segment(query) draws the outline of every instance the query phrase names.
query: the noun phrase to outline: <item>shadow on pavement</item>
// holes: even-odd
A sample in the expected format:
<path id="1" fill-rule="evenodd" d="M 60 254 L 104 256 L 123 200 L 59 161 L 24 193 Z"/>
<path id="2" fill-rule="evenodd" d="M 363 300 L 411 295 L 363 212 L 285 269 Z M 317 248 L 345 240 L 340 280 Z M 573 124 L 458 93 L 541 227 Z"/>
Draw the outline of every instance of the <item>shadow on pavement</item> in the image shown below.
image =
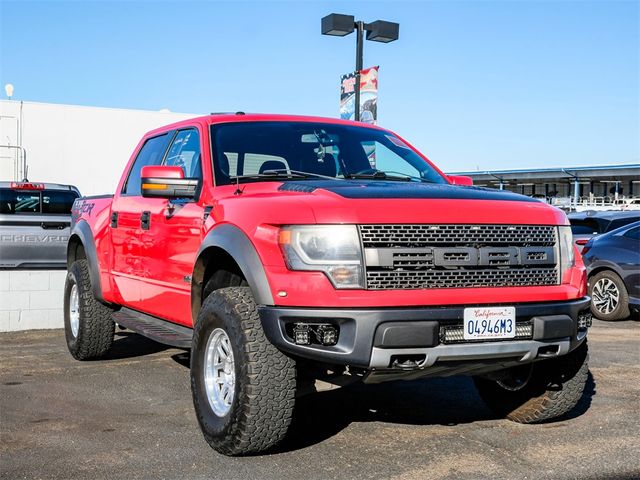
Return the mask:
<path id="1" fill-rule="evenodd" d="M 171 356 L 172 360 L 184 367 L 188 368 L 189 370 L 190 366 L 190 353 L 189 351 L 185 351 L 183 352 L 177 353 Z"/>
<path id="2" fill-rule="evenodd" d="M 357 384 L 324 392 L 308 394 L 297 399 L 289 432 L 283 443 L 268 453 L 282 453 L 302 449 L 322 442 L 336 435 L 353 422 L 378 422 L 392 424 L 424 426 L 429 425 L 442 425 L 449 426 L 498 419 L 496 415 L 487 407 L 477 393 L 473 381 L 470 377 L 457 376 L 409 381 L 398 381 L 373 385 Z M 574 419 L 586 413 L 596 392 L 596 384 L 593 374 L 589 372 L 584 392 L 576 407 L 559 419 L 547 423 L 553 423 Z M 190 365 L 190 355 L 188 351 L 175 354 L 170 358 L 187 369 Z"/>
<path id="3" fill-rule="evenodd" d="M 323 441 L 335 435 L 353 422 L 380 422 L 392 424 L 421 425 L 455 425 L 497 418 L 488 409 L 477 394 L 471 379 L 466 377 L 450 377 L 406 382 L 399 381 L 375 385 L 358 384 L 340 389 L 305 396 L 297 400 L 290 432 L 283 444 L 273 452 L 278 453 L 301 449 Z"/>
<path id="4" fill-rule="evenodd" d="M 116 330 L 113 344 L 107 355 L 106 355 L 99 360 L 111 360 L 133 358 L 156 353 L 172 348 L 168 346 L 158 343 L 145 337 L 129 331 Z"/>

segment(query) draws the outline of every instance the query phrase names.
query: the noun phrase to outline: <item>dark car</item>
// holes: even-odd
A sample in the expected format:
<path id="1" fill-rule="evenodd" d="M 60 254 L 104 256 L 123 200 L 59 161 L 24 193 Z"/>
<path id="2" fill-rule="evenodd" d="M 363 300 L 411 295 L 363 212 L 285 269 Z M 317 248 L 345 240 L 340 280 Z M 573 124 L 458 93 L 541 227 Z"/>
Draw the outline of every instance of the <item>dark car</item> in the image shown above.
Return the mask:
<path id="1" fill-rule="evenodd" d="M 582 251 L 583 248 L 592 237 L 608 232 L 637 221 L 640 221 L 640 211 L 598 211 L 590 210 L 582 212 L 575 212 L 568 215 L 574 240 L 579 251 Z"/>
<path id="2" fill-rule="evenodd" d="M 66 268 L 66 253 L 73 201 L 81 195 L 75 186 L 47 183 L 30 182 L 0 182 L 0 268 Z"/>
<path id="3" fill-rule="evenodd" d="M 583 259 L 587 268 L 589 280 L 589 293 L 592 298 L 591 307 L 593 315 L 602 320 L 619 320 L 629 317 L 632 312 L 636 318 L 640 309 L 640 220 L 633 223 L 593 238 L 583 247 Z"/>

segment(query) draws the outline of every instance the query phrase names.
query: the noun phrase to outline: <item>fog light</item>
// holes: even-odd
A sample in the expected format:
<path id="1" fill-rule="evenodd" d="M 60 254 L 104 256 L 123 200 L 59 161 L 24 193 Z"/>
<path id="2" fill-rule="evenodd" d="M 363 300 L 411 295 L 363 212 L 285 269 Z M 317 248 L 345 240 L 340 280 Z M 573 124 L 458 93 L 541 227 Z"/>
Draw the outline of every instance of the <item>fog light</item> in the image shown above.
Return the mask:
<path id="1" fill-rule="evenodd" d="M 578 321 L 577 323 L 578 329 L 586 329 L 591 327 L 592 325 L 592 313 L 588 310 L 584 311 L 583 311 L 578 314 Z"/>
<path id="2" fill-rule="evenodd" d="M 331 346 L 336 344 L 338 336 L 336 328 L 330 325 L 319 325 L 316 331 L 316 335 L 318 340 L 322 345 L 327 346 Z"/>
<path id="3" fill-rule="evenodd" d="M 296 323 L 293 328 L 294 338 L 295 343 L 299 345 L 309 345 L 311 342 L 310 333 L 310 329 L 309 325 L 302 323 Z"/>

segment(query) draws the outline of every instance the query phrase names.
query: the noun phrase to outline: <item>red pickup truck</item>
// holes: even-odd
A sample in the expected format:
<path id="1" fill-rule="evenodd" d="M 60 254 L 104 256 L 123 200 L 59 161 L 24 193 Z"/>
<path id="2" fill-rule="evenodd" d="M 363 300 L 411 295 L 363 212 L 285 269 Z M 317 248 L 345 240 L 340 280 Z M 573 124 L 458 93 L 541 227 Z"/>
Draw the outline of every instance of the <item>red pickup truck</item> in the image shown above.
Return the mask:
<path id="1" fill-rule="evenodd" d="M 472 375 L 482 398 L 497 413 L 518 422 L 533 423 L 560 417 L 575 406 L 582 394 L 588 373 L 586 334 L 591 323 L 584 266 L 573 245 L 570 227 L 564 212 L 533 199 L 504 191 L 473 187 L 468 177 L 448 177 L 401 137 L 383 128 L 327 118 L 237 114 L 203 116 L 161 128 L 145 134 L 131 157 L 113 196 L 79 198 L 73 206 L 65 300 L 66 339 L 71 354 L 80 361 L 105 355 L 113 344 L 114 322 L 162 343 L 191 350 L 191 386 L 197 418 L 208 444 L 227 455 L 256 453 L 274 446 L 286 435 L 299 387 L 317 379 L 339 384 L 355 381 L 370 383 L 435 376 Z"/>

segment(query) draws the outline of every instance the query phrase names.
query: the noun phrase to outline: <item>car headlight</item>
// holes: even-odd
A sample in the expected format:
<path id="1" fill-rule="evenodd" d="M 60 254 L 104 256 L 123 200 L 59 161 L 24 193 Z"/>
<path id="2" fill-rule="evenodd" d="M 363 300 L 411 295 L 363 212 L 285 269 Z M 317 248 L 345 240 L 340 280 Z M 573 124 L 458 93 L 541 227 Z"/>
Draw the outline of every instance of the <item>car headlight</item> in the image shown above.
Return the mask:
<path id="1" fill-rule="evenodd" d="M 335 287 L 341 289 L 349 289 L 364 288 L 364 282 L 362 252 L 358 231 L 355 225 L 302 225 L 282 227 L 279 234 L 279 243 L 283 252 L 288 268 L 292 270 L 321 271 L 325 273 Z"/>
<path id="2" fill-rule="evenodd" d="M 560 259 L 560 278 L 562 283 L 566 271 L 574 266 L 575 266 L 575 260 L 573 240 L 571 228 L 570 226 L 560 226 L 558 229 L 559 251 Z"/>

